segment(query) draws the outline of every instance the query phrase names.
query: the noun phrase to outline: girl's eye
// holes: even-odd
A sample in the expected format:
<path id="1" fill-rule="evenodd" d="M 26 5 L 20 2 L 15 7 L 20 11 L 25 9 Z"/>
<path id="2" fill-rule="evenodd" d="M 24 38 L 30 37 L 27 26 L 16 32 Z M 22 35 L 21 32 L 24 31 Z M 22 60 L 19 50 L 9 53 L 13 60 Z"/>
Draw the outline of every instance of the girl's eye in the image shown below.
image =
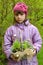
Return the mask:
<path id="1" fill-rule="evenodd" d="M 16 16 L 20 15 L 18 14 L 23 15 L 23 12 L 19 12 L 15 13 Z"/>
<path id="2" fill-rule="evenodd" d="M 14 15 L 18 16 L 19 14 L 22 15 L 23 15 L 23 13 L 18 13 Z"/>
<path id="3" fill-rule="evenodd" d="M 22 15 L 23 15 L 23 13 L 19 13 Z"/>
<path id="4" fill-rule="evenodd" d="M 18 16 L 18 13 L 14 14 L 17 16 Z"/>

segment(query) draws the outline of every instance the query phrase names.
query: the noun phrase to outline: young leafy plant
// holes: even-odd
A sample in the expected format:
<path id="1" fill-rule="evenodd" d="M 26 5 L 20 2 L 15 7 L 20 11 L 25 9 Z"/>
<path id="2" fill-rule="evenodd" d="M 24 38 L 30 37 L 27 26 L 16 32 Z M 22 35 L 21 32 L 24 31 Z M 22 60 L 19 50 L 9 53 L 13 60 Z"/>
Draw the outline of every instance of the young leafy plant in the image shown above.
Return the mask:
<path id="1" fill-rule="evenodd" d="M 23 50 L 25 50 L 27 48 L 33 48 L 32 44 L 27 41 L 24 41 L 22 45 Z"/>
<path id="2" fill-rule="evenodd" d="M 25 41 L 22 43 L 17 40 L 16 39 L 13 43 L 12 47 L 11 48 L 12 52 L 22 51 L 28 48 L 33 48 L 33 46 L 31 45 L 32 44 L 27 41 Z"/>
<path id="3" fill-rule="evenodd" d="M 15 40 L 13 43 L 12 47 L 11 48 L 13 52 L 21 51 L 20 50 L 21 45 L 20 42 L 17 40 Z"/>

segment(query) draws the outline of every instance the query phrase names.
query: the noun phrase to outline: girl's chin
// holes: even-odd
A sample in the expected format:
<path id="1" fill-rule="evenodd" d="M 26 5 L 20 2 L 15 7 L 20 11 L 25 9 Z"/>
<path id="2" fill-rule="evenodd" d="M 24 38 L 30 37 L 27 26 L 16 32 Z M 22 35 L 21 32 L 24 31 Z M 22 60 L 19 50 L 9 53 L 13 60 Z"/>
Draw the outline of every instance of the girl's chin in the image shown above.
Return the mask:
<path id="1" fill-rule="evenodd" d="M 23 23 L 23 21 L 18 21 L 18 23 Z"/>

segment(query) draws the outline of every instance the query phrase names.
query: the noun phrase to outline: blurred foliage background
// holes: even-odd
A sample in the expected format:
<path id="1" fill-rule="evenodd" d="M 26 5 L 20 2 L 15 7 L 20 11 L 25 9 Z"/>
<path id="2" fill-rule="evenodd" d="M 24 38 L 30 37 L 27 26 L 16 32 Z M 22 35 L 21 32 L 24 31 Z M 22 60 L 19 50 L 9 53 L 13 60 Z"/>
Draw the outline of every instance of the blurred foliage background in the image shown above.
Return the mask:
<path id="1" fill-rule="evenodd" d="M 0 65 L 6 65 L 7 64 L 7 60 L 2 50 L 2 47 L 4 35 L 7 28 L 13 24 L 14 20 L 13 8 L 16 3 L 19 2 L 23 2 L 27 4 L 28 6 L 28 18 L 32 24 L 36 26 L 38 28 L 41 35 L 43 41 L 43 0 L 0 0 Z M 42 47 L 40 51 L 37 55 L 39 65 L 43 65 L 43 45 L 42 43 Z"/>

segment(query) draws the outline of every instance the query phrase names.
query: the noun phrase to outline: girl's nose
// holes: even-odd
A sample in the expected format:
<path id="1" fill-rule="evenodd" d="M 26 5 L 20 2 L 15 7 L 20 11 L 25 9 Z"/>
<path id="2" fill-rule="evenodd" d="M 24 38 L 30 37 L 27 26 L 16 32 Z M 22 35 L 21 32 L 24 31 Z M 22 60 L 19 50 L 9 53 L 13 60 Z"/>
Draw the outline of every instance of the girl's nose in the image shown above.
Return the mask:
<path id="1" fill-rule="evenodd" d="M 22 16 L 19 14 L 18 17 L 19 18 Z"/>

